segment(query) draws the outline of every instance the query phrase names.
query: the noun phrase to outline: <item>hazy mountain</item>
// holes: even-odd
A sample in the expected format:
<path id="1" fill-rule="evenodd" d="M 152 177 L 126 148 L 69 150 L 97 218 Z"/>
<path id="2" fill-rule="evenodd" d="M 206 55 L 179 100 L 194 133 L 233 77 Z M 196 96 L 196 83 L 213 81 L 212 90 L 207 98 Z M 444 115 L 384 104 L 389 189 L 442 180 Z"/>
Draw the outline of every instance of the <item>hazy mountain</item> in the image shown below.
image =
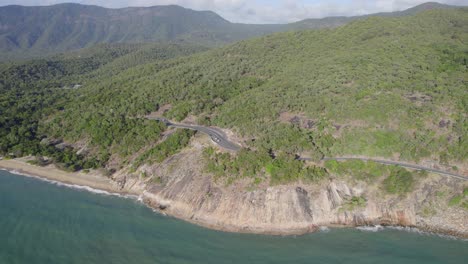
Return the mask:
<path id="1" fill-rule="evenodd" d="M 273 31 L 271 26 L 260 26 L 248 27 L 244 25 L 231 23 L 211 11 L 195 11 L 177 6 L 164 6 L 127 8 L 119 9 L 108 9 L 100 7 L 75 4 L 59 4 L 59 5 L 39 7 L 8 6 L 0 8 L 0 50 L 5 58 L 5 53 L 28 54 L 40 54 L 52 52 L 58 52 L 80 48 L 99 43 L 151 42 L 173 40 L 192 42 L 208 45 L 222 44 Z"/>
<path id="2" fill-rule="evenodd" d="M 274 32 L 308 28 L 336 27 L 362 17 L 335 17 L 320 19 L 310 19 L 295 23 L 283 25 L 255 25 L 232 23 L 211 11 L 196 11 L 173 5 L 167 6 L 141 7 L 133 7 L 117 9 L 110 9 L 101 7 L 76 4 L 59 4 L 51 6 L 29 7 L 15 5 L 0 7 L 0 59 L 36 56 L 76 49 L 90 46 L 97 43 L 135 43 L 167 41 L 189 42 L 209 46 L 216 46 Z M 428 3 L 401 12 L 376 14 L 381 16 L 394 15 L 408 15 L 413 14 L 421 10 L 448 7 L 437 3 Z"/>
<path id="3" fill-rule="evenodd" d="M 307 19 L 294 23 L 288 25 L 294 29 L 306 29 L 317 28 L 332 27 L 340 26 L 355 20 L 362 19 L 373 16 L 391 17 L 395 17 L 413 15 L 419 12 L 427 10 L 436 9 L 441 9 L 456 8 L 456 6 L 447 5 L 434 2 L 428 2 L 408 9 L 403 11 L 388 12 L 384 12 L 367 15 L 345 17 L 347 16 L 328 17 L 320 19 Z"/>

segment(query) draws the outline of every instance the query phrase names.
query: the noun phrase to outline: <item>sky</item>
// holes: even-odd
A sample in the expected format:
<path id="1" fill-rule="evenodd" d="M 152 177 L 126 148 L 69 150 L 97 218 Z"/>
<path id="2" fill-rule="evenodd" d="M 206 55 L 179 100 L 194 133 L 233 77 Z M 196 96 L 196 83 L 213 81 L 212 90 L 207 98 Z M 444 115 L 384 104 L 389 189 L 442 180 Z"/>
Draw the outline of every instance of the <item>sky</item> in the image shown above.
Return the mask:
<path id="1" fill-rule="evenodd" d="M 13 4 L 22 5 L 49 5 L 66 2 L 70 2 L 116 8 L 132 6 L 149 6 L 174 4 L 197 10 L 212 10 L 231 22 L 252 23 L 286 23 L 293 22 L 308 18 L 320 18 L 330 16 L 347 16 L 360 15 L 379 12 L 387 12 L 403 10 L 431 0 L 70 0 L 66 1 L 62 0 L 0 0 L 0 6 Z M 438 0 L 439 3 L 458 5 L 468 5 L 468 0 Z"/>

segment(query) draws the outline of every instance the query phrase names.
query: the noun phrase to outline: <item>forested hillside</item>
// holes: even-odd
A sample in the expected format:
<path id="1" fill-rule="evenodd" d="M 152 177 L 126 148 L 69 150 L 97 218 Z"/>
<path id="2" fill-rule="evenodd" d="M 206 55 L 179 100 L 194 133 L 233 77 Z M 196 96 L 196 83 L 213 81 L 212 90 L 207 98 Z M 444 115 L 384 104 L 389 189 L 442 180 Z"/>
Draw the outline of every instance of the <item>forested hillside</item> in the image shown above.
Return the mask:
<path id="1" fill-rule="evenodd" d="M 427 2 L 403 11 L 387 12 L 378 13 L 360 16 L 344 17 L 346 16 L 336 17 L 328 17 L 320 19 L 307 19 L 293 23 L 289 24 L 290 29 L 308 29 L 331 28 L 341 26 L 355 20 L 364 19 L 375 16 L 382 17 L 401 17 L 405 16 L 414 15 L 420 12 L 428 10 L 437 9 L 449 9 L 456 8 L 456 6 L 447 5 L 434 2 Z"/>
<path id="2" fill-rule="evenodd" d="M 223 44 L 279 30 L 276 25 L 267 25 L 263 26 L 236 24 L 228 22 L 218 15 L 210 11 L 196 11 L 176 6 L 133 7 L 118 9 L 108 9 L 103 7 L 74 4 L 59 4 L 59 5 L 36 7 L 12 6 L 0 7 L 0 50 L 1 54 L 0 59 L 7 59 L 41 55 L 56 52 L 61 52 L 81 48 L 100 43 L 143 43 L 165 41 L 175 41 L 193 43 L 210 46 Z"/>
<path id="3" fill-rule="evenodd" d="M 196 11 L 176 6 L 135 7 L 116 9 L 109 9 L 100 7 L 75 4 L 59 4 L 59 5 L 36 7 L 12 6 L 0 7 L 0 60 L 25 59 L 32 57 L 37 57 L 91 46 L 100 43 L 142 43 L 166 41 L 174 41 L 209 46 L 217 46 L 222 45 L 240 40 L 275 32 L 302 29 L 336 27 L 357 19 L 361 19 L 368 16 L 354 17 L 335 17 L 320 19 L 310 19 L 291 24 L 277 25 L 256 25 L 232 23 L 228 21 L 211 11 Z M 428 3 L 402 12 L 375 14 L 379 16 L 390 16 L 411 15 L 421 10 L 445 8 L 450 7 L 434 3 Z"/>
<path id="4" fill-rule="evenodd" d="M 207 50 L 203 47 L 185 44 L 101 44 L 74 52 L 26 62 L 0 64 L 0 154 L 16 157 L 30 154 L 51 157 L 54 162 L 64 165 L 65 169 L 77 170 L 85 168 L 96 168 L 104 166 L 109 157 L 107 152 L 99 156 L 98 154 L 86 155 L 86 153 L 78 154 L 68 144 L 56 145 L 62 143 L 61 139 L 48 140 L 46 135 L 38 131 L 40 121 L 59 110 L 63 110 L 66 105 L 77 99 L 76 90 L 81 88 L 83 84 L 98 76 L 100 78 L 111 78 L 115 74 L 132 67 L 150 62 L 158 62 Z M 156 135 L 162 131 L 162 124 L 151 123 L 147 130 L 148 135 Z M 141 120 L 132 120 L 127 126 L 136 126 L 135 130 L 141 129 L 137 124 L 148 123 Z"/>
<path id="5" fill-rule="evenodd" d="M 36 89 L 39 87 L 72 88 L 83 80 L 87 80 L 92 76 L 98 75 L 102 78 L 105 76 L 110 77 L 115 74 L 132 67 L 150 62 L 160 61 L 180 56 L 188 55 L 207 50 L 205 47 L 189 44 L 159 43 L 149 44 L 99 44 L 88 48 L 44 58 L 23 62 L 16 62 L 0 64 L 0 89 L 24 89 L 29 88 Z"/>
<path id="6" fill-rule="evenodd" d="M 188 56 L 154 62 L 125 69 L 115 65 L 116 75 L 86 73 L 78 89 L 62 90 L 41 114 L 36 133 L 41 137 L 72 143 L 103 164 L 113 159 L 138 166 L 146 162 L 158 162 L 183 148 L 191 134 L 180 133 L 169 136 L 170 144 L 163 140 L 164 125 L 140 118 L 165 106 L 171 105 L 165 116 L 180 121 L 190 115 L 195 116 L 200 124 L 213 125 L 230 129 L 242 139 L 247 148 L 236 155 L 220 154 L 212 150 L 206 150 L 206 158 L 210 161 L 209 170 L 218 175 L 233 174 L 254 175 L 261 170 L 270 174 L 277 183 L 301 178 L 314 179 L 327 173 L 322 168 L 305 166 L 294 158 L 298 155 L 311 157 L 317 160 L 325 156 L 356 155 L 393 158 L 407 161 L 432 160 L 440 164 L 466 164 L 468 156 L 468 62 L 468 9 L 461 8 L 453 10 L 430 10 L 409 17 L 386 18 L 374 17 L 352 22 L 340 28 L 279 33 Z M 7 143 L 2 142 L 2 152 L 22 155 L 31 153 L 25 135 L 29 138 L 30 128 L 11 125 L 16 116 L 6 120 L 2 112 L 2 122 L 13 128 L 1 139 L 8 139 Z M 15 104 L 15 95 L 3 95 L 1 111 L 5 111 Z M 21 100 L 26 100 L 34 106 L 34 102 L 44 103 L 38 96 L 23 96 Z M 104 71 L 102 66 L 96 71 Z"/>

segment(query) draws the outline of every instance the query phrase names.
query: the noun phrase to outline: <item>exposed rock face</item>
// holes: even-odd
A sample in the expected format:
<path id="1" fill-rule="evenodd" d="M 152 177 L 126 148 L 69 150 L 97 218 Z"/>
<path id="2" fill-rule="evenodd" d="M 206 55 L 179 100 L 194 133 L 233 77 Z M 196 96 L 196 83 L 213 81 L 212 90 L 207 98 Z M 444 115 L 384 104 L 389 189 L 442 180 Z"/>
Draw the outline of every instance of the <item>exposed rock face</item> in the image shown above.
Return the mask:
<path id="1" fill-rule="evenodd" d="M 173 216 L 212 228 L 229 231 L 277 234 L 297 234 L 312 231 L 321 226 L 343 225 L 347 226 L 368 225 L 387 225 L 416 226 L 431 230 L 445 232 L 464 237 L 468 236 L 468 214 L 465 209 L 447 211 L 442 205 L 430 216 L 422 216 L 421 213 L 426 206 L 434 207 L 435 191 L 441 188 L 462 188 L 461 183 L 454 180 L 434 175 L 419 181 L 415 191 L 405 197 L 387 196 L 379 189 L 377 184 L 354 183 L 343 179 L 334 179 L 318 184 L 296 184 L 250 189 L 241 180 L 228 186 L 221 182 L 217 182 L 209 175 L 203 173 L 202 146 L 195 142 L 192 147 L 154 168 L 146 168 L 149 173 L 160 178 L 161 184 L 148 183 L 143 194 L 144 201 L 151 206 Z M 365 205 L 349 206 L 352 197 L 364 197 L 366 201 Z"/>

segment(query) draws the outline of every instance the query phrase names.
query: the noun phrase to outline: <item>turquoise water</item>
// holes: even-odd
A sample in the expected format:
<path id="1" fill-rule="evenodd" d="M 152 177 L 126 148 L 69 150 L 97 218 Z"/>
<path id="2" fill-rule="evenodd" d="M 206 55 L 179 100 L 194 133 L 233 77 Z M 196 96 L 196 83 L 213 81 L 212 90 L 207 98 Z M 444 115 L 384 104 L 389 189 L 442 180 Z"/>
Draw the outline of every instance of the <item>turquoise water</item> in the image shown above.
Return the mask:
<path id="1" fill-rule="evenodd" d="M 394 230 L 387 230 L 376 232 L 367 232 L 354 229 L 333 229 L 329 231 L 294 237 L 282 237 L 226 233 L 206 229 L 155 213 L 135 200 L 131 199 L 92 193 L 59 186 L 33 178 L 17 176 L 5 171 L 0 171 L 0 264 L 102 263 L 130 263 L 134 264 L 153 263 L 426 263 L 466 263 L 468 256 L 468 242 L 435 236 Z"/>

